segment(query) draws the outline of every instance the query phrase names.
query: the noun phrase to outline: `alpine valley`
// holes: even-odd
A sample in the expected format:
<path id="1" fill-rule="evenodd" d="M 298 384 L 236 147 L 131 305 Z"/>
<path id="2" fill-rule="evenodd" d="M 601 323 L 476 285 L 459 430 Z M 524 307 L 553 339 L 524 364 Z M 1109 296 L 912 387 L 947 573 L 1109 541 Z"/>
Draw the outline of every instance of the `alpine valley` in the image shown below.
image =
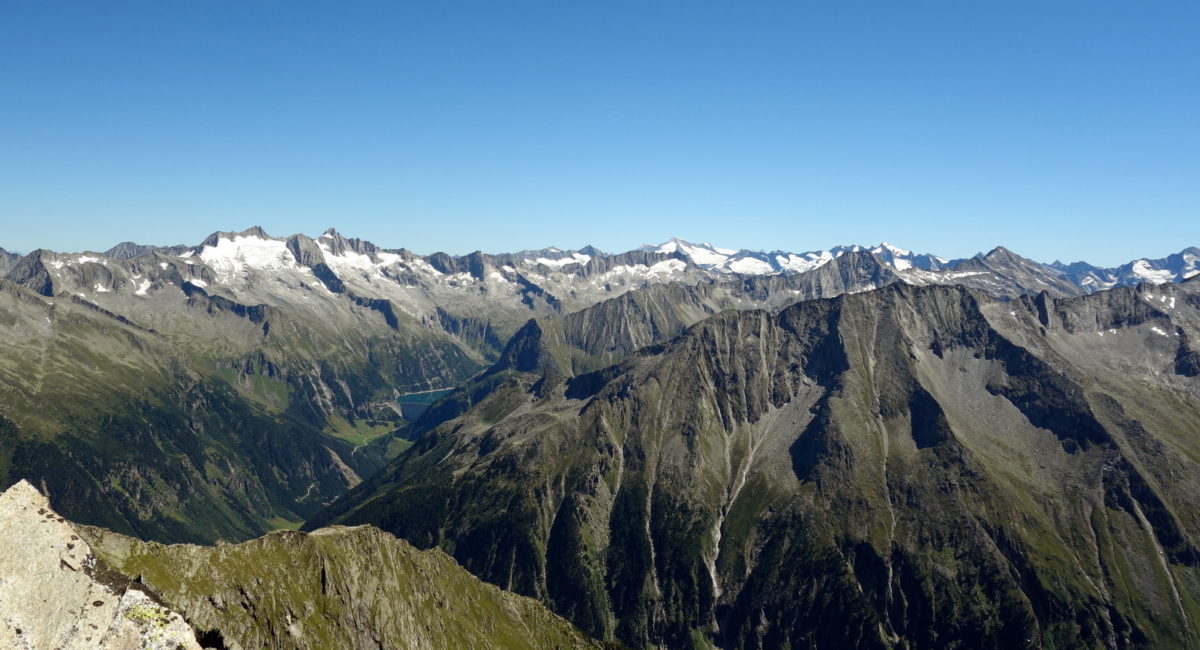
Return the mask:
<path id="1" fill-rule="evenodd" d="M 961 260 L 881 244 L 805 252 L 735 250 L 677 240 L 614 254 L 594 249 L 420 255 L 329 232 L 276 238 L 257 228 L 213 234 L 195 247 L 123 243 L 103 253 L 0 252 L 0 488 L 0 522 L 38 534 L 0 546 L 0 639 L 17 647 L 143 647 L 260 647 L 1137 648 L 1200 647 L 1200 248 L 1112 267 L 1028 260 L 1002 247 Z M 65 609 L 38 622 L 39 599 L 54 588 Z M 93 645 L 85 626 L 104 624 L 108 646 Z"/>

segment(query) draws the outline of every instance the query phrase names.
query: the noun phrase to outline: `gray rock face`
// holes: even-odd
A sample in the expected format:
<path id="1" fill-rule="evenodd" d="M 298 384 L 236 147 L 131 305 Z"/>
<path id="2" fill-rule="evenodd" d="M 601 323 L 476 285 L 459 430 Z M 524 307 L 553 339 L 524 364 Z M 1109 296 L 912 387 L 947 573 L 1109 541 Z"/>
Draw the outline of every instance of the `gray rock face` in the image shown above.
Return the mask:
<path id="1" fill-rule="evenodd" d="M 21 256 L 15 253 L 9 252 L 0 247 L 0 277 L 4 276 L 20 261 Z"/>
<path id="2" fill-rule="evenodd" d="M 179 614 L 164 606 L 124 576 L 114 572 L 96 558 L 89 544 L 77 534 L 73 526 L 48 507 L 50 502 L 29 483 L 21 481 L 0 494 L 0 602 L 0 647 L 16 650 L 68 649 L 127 650 L 144 649 L 167 650 L 200 650 L 192 629 Z"/>
<path id="3" fill-rule="evenodd" d="M 168 255 L 179 255 L 190 249 L 190 247 L 181 245 L 167 246 L 144 245 L 131 242 L 123 242 L 111 248 L 104 253 L 105 256 L 117 259 L 133 259 L 149 253 L 156 252 Z"/>
<path id="4" fill-rule="evenodd" d="M 979 289 L 998 296 L 1015 296 L 1045 292 L 1056 297 L 1079 295 L 1090 290 L 1077 285 L 1055 268 L 1026 259 L 1003 247 L 998 247 L 989 253 L 951 263 L 940 273 L 914 273 L 913 277 L 927 278 L 930 284 L 956 284 Z"/>

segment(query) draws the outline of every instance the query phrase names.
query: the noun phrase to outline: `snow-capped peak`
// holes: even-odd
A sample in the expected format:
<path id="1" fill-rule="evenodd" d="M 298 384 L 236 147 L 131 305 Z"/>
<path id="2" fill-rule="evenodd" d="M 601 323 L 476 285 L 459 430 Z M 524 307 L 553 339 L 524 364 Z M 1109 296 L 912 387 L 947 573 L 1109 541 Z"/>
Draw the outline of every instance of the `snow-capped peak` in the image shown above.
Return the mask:
<path id="1" fill-rule="evenodd" d="M 737 254 L 736 250 L 715 247 L 708 243 L 695 244 L 676 237 L 659 245 L 646 245 L 640 248 L 647 251 L 667 254 L 674 253 L 679 253 L 691 259 L 693 263 L 703 267 L 710 267 L 717 266 L 723 263 L 731 256 Z"/>
<path id="2" fill-rule="evenodd" d="M 640 250 L 649 252 L 666 253 L 672 253 L 676 251 L 681 240 L 674 238 L 658 245 L 652 244 L 645 244 L 638 248 Z"/>
<path id="3" fill-rule="evenodd" d="M 879 254 L 886 251 L 894 255 L 902 256 L 906 257 L 911 255 L 912 252 L 895 246 L 886 241 L 871 249 L 871 253 Z"/>
<path id="4" fill-rule="evenodd" d="M 265 269 L 275 269 L 296 267 L 295 259 L 283 241 L 270 238 L 260 229 L 256 228 L 243 233 L 231 234 L 223 233 L 212 237 L 203 244 L 198 256 L 223 279 L 238 277 L 248 268 Z"/>

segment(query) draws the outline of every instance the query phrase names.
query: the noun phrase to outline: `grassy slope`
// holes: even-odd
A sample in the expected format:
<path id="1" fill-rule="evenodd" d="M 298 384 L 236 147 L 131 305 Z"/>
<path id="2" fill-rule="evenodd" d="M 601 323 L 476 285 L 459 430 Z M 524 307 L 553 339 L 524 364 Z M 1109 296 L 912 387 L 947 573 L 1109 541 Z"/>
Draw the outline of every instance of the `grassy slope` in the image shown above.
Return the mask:
<path id="1" fill-rule="evenodd" d="M 211 547 L 146 543 L 98 529 L 82 530 L 100 559 L 123 574 L 135 577 L 178 610 L 200 631 L 217 631 L 225 642 L 248 648 L 270 647 L 323 648 L 348 647 L 428 648 L 587 648 L 596 646 L 568 622 L 552 614 L 536 601 L 504 592 L 473 577 L 440 551 L 421 551 L 373 527 L 324 529 L 311 534 L 279 532 L 239 544 Z"/>

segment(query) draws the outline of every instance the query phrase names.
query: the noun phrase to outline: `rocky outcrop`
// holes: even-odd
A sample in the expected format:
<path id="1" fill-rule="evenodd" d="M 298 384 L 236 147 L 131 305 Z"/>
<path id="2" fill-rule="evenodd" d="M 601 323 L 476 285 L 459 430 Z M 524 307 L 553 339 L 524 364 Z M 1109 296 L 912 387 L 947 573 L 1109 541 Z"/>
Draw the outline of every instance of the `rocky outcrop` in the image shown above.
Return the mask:
<path id="1" fill-rule="evenodd" d="M 49 500 L 26 481 L 20 481 L 0 495 L 0 597 L 0 647 L 16 650 L 73 649 L 133 650 L 138 649 L 199 650 L 201 646 L 181 615 L 164 605 L 131 578 L 111 570 L 93 554 L 92 549 L 71 524 L 49 508 Z"/>
<path id="2" fill-rule="evenodd" d="M 149 253 L 160 253 L 168 255 L 181 255 L 193 247 L 183 245 L 167 246 L 145 245 L 127 241 L 122 242 L 104 252 L 104 256 L 119 259 L 133 259 Z"/>
<path id="3" fill-rule="evenodd" d="M 18 254 L 7 251 L 0 247 L 0 277 L 5 276 L 20 260 L 22 256 Z"/>

